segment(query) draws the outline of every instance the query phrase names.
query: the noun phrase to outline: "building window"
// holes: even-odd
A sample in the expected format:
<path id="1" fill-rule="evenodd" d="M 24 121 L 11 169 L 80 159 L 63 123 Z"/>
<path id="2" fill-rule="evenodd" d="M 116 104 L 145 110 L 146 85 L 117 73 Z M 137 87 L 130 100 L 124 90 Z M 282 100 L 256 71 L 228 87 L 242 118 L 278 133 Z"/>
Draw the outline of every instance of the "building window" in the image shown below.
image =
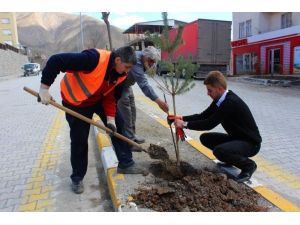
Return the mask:
<path id="1" fill-rule="evenodd" d="M 4 41 L 4 43 L 9 45 L 13 46 L 13 45 L 12 41 Z"/>
<path id="2" fill-rule="evenodd" d="M 11 30 L 7 29 L 3 29 L 2 32 L 4 35 L 12 35 L 12 34 Z"/>
<path id="3" fill-rule="evenodd" d="M 10 19 L 8 18 L 1 18 L 1 23 L 4 24 L 10 24 Z"/>
<path id="4" fill-rule="evenodd" d="M 252 35 L 252 33 L 251 28 L 252 30 L 251 25 L 251 20 L 247 20 L 246 23 L 246 37 L 248 37 Z"/>
<path id="5" fill-rule="evenodd" d="M 286 13 L 285 13 L 281 15 L 281 28 L 284 29 L 282 28 L 287 28 L 292 26 L 292 13 L 290 12 Z"/>
<path id="6" fill-rule="evenodd" d="M 243 22 L 241 23 L 239 23 L 239 37 L 240 39 L 245 37 L 245 23 Z"/>

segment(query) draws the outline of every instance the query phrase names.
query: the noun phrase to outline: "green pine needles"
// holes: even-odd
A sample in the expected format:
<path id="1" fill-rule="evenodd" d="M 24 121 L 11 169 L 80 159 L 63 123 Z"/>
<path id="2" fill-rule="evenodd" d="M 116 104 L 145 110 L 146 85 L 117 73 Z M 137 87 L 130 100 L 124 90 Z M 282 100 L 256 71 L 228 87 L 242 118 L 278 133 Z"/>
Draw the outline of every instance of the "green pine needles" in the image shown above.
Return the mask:
<path id="1" fill-rule="evenodd" d="M 149 74 L 157 84 L 160 90 L 164 93 L 172 96 L 173 110 L 175 117 L 176 115 L 176 96 L 183 94 L 189 91 L 194 87 L 193 76 L 196 71 L 197 67 L 192 61 L 192 56 L 186 59 L 182 56 L 174 59 L 174 52 L 179 46 L 183 44 L 182 37 L 183 30 L 183 26 L 181 25 L 178 27 L 176 35 L 173 39 L 170 37 L 168 21 L 168 16 L 166 12 L 162 12 L 162 16 L 164 24 L 164 28 L 161 35 L 156 33 L 152 34 L 146 31 L 146 40 L 153 42 L 155 46 L 161 50 L 168 53 L 168 59 L 163 60 L 159 63 L 159 67 L 164 69 L 168 73 L 160 78 L 155 77 L 156 72 L 153 70 L 146 73 Z M 177 161 L 177 168 L 180 169 L 180 158 L 178 142 L 178 138 L 175 139 L 172 131 L 171 130 Z"/>

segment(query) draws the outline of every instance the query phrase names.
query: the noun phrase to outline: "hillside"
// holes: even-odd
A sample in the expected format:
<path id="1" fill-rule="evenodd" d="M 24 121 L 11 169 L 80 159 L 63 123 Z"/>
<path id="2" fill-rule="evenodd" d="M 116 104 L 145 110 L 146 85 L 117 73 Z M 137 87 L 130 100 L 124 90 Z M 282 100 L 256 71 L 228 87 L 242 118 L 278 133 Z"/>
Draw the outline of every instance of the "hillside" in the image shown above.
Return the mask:
<path id="1" fill-rule="evenodd" d="M 32 50 L 32 54 L 42 55 L 45 60 L 52 54 L 60 52 L 77 52 L 82 51 L 80 33 L 80 19 L 79 15 L 64 13 L 42 13 L 44 12 L 25 13 L 16 13 L 19 41 L 22 45 L 27 46 Z M 104 22 L 88 16 L 82 16 L 84 48 L 105 48 L 109 45 L 106 27 Z M 113 47 L 116 48 L 124 45 L 126 41 L 126 37 L 122 34 L 122 30 L 114 26 L 111 26 L 111 30 L 113 42 Z"/>

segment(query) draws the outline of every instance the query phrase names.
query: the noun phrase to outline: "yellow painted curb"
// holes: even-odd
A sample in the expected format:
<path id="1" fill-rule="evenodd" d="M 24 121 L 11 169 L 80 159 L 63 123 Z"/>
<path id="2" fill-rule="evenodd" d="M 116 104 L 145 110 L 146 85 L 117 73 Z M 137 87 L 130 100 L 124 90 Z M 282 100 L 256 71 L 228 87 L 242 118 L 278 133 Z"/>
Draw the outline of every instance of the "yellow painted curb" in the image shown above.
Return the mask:
<path id="1" fill-rule="evenodd" d="M 207 157 L 212 160 L 214 160 L 217 158 L 213 155 L 212 151 L 204 146 L 199 142 L 193 139 L 189 139 L 191 140 L 187 140 L 188 143 L 197 150 L 201 153 Z"/>
<path id="2" fill-rule="evenodd" d="M 278 194 L 267 188 L 263 186 L 259 186 L 253 188 L 256 192 L 260 194 L 266 199 L 272 203 L 283 211 L 288 212 L 300 212 L 300 208 L 299 208 L 289 201 L 284 198 Z"/>
<path id="3" fill-rule="evenodd" d="M 116 168 L 109 168 L 107 171 L 107 181 L 110 193 L 110 194 L 114 208 L 117 209 L 121 206 L 121 200 L 118 198 L 116 190 L 116 184 L 112 175 L 116 173 Z"/>
<path id="4" fill-rule="evenodd" d="M 119 199 L 118 194 L 116 189 L 117 185 L 117 180 L 124 180 L 125 178 L 124 174 L 118 174 L 117 172 L 117 168 L 115 167 L 110 167 L 108 168 L 104 166 L 104 170 L 106 170 L 106 177 L 112 203 L 115 210 L 117 212 L 123 202 Z M 104 147 L 111 147 L 112 149 L 112 145 L 110 140 L 108 136 L 104 133 L 100 133 L 98 129 L 99 128 L 94 127 L 96 135 L 96 139 L 100 155 Z M 94 121 L 100 120 L 98 119 L 94 115 Z"/>
<path id="5" fill-rule="evenodd" d="M 159 118 L 155 118 L 157 122 L 158 122 L 162 125 L 167 128 L 169 128 L 169 125 L 166 121 L 166 120 Z"/>
<path id="6" fill-rule="evenodd" d="M 106 137 L 108 136 L 104 134 L 99 132 L 97 135 L 96 139 L 99 147 L 99 149 L 101 149 L 105 147 L 111 146 L 111 143 L 108 137 Z"/>

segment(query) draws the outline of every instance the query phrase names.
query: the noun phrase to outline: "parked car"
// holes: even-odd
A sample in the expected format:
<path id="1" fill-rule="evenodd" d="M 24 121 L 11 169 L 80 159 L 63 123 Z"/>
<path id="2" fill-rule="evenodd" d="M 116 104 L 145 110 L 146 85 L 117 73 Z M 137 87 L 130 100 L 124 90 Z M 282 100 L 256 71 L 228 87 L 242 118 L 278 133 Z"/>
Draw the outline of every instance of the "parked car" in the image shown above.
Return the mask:
<path id="1" fill-rule="evenodd" d="M 24 72 L 24 76 L 28 76 L 32 75 L 36 76 L 34 75 L 39 75 L 40 71 L 40 64 L 36 63 L 27 63 L 23 65 L 22 68 Z"/>

